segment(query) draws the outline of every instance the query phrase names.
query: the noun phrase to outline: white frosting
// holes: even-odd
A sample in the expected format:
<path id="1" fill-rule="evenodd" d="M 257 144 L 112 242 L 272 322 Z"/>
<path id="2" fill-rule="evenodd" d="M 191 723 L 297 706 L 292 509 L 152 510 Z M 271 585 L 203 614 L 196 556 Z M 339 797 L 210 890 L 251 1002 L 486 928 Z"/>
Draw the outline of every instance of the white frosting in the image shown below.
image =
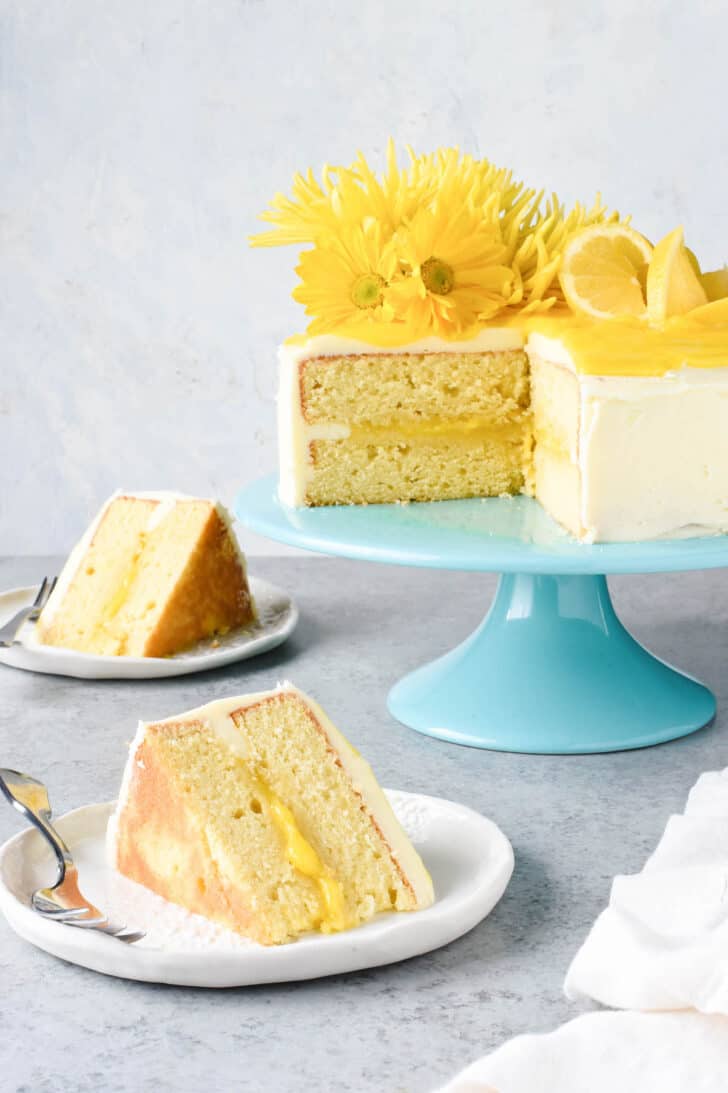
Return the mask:
<path id="1" fill-rule="evenodd" d="M 280 352 L 296 363 L 319 357 L 353 355 L 386 355 L 406 353 L 411 354 L 450 352 L 463 353 L 513 350 L 522 348 L 524 343 L 523 333 L 515 327 L 495 327 L 482 329 L 471 339 L 457 341 L 447 340 L 432 336 L 399 346 L 380 346 L 333 334 L 315 336 L 300 342 L 288 342 L 281 346 Z"/>
<path id="2" fill-rule="evenodd" d="M 63 600 L 104 517 L 111 504 L 120 497 L 131 497 L 136 499 L 160 502 L 151 512 L 144 530 L 148 533 L 158 527 L 180 501 L 203 500 L 212 504 L 228 530 L 237 552 L 243 575 L 248 574 L 245 557 L 239 546 L 233 529 L 231 515 L 216 499 L 198 498 L 185 494 L 172 491 L 138 491 L 116 490 L 105 502 L 91 523 L 71 551 L 62 569 L 53 592 L 44 608 L 41 616 L 45 625 L 49 625 L 62 607 Z"/>
<path id="3" fill-rule="evenodd" d="M 293 507 L 305 504 L 307 486 L 313 474 L 309 445 L 316 440 L 343 440 L 351 434 L 348 424 L 327 423 L 309 424 L 304 420 L 301 403 L 300 366 L 302 362 L 320 357 L 335 356 L 421 354 L 445 352 L 464 353 L 479 353 L 523 349 L 523 332 L 510 328 L 486 328 L 470 340 L 452 341 L 431 337 L 396 347 L 382 347 L 334 335 L 324 335 L 312 338 L 301 344 L 285 343 L 279 350 L 278 427 L 279 455 L 279 497 L 282 503 Z"/>
<path id="4" fill-rule="evenodd" d="M 687 367 L 658 376 L 586 375 L 578 372 L 566 347 L 557 340 L 534 334 L 529 338 L 527 349 L 533 360 L 569 370 L 578 385 L 572 448 L 568 455 L 574 473 L 564 475 L 560 489 L 578 491 L 568 508 L 578 513 L 582 541 L 627 541 L 724 533 L 728 531 L 728 367 L 707 369 Z"/>
<path id="5" fill-rule="evenodd" d="M 295 695 L 307 705 L 322 728 L 356 791 L 360 794 L 366 808 L 375 821 L 413 888 L 419 905 L 423 907 L 433 902 L 432 882 L 418 855 L 398 822 L 390 805 L 376 781 L 369 765 L 352 747 L 316 702 L 288 682 L 283 682 L 273 690 L 216 700 L 203 706 L 154 722 L 140 722 L 128 756 L 116 808 L 109 821 L 107 833 L 107 843 L 110 863 L 116 865 L 119 818 L 127 802 L 138 751 L 150 726 L 191 721 L 202 721 L 214 731 L 226 745 L 243 759 L 247 758 L 244 740 L 231 715 L 236 711 L 255 705 L 267 699 L 283 693 Z"/>
<path id="6" fill-rule="evenodd" d="M 326 424 L 310 425 L 305 422 L 302 411 L 299 374 L 299 362 L 294 355 L 289 354 L 287 347 L 283 345 L 279 351 L 279 384 L 277 405 L 279 454 L 279 498 L 285 504 L 292 506 L 304 504 L 307 484 L 313 474 L 309 446 L 312 441 L 319 439 L 342 439 L 350 434 L 347 426 Z"/>

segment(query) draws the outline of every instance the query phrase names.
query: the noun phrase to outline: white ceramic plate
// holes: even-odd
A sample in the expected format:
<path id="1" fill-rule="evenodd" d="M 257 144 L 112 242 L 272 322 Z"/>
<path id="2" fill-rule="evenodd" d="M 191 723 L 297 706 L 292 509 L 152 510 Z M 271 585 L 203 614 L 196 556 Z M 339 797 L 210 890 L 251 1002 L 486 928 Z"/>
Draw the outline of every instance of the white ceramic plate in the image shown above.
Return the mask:
<path id="1" fill-rule="evenodd" d="M 99 656 L 40 644 L 34 638 L 35 623 L 26 623 L 20 630 L 17 644 L 7 648 L 0 647 L 0 663 L 24 670 L 89 679 L 138 679 L 183 675 L 206 670 L 248 658 L 269 650 L 280 644 L 291 634 L 298 620 L 298 611 L 294 603 L 282 590 L 262 579 L 249 576 L 249 583 L 260 616 L 253 625 L 230 632 L 216 640 L 216 646 L 208 639 L 179 654 L 165 658 Z M 37 587 L 25 587 L 0 593 L 0 626 L 35 599 Z"/>
<path id="2" fill-rule="evenodd" d="M 66 814 L 57 825 L 73 851 L 83 893 L 117 922 L 148 931 L 144 939 L 130 946 L 109 936 L 48 921 L 29 908 L 29 895 L 34 889 L 52 881 L 54 870 L 51 853 L 41 835 L 29 828 L 0 847 L 0 908 L 17 934 L 55 956 L 109 975 L 143 981 L 216 988 L 309 979 L 384 965 L 431 951 L 465 934 L 491 911 L 507 887 L 513 868 L 512 846 L 494 823 L 462 805 L 442 799 L 387 790 L 395 812 L 415 844 L 433 878 L 436 900 L 432 907 L 416 913 L 384 913 L 360 928 L 331 935 L 310 934 L 289 945 L 261 947 L 163 900 L 112 871 L 105 862 L 105 830 L 113 804 L 90 805 Z"/>

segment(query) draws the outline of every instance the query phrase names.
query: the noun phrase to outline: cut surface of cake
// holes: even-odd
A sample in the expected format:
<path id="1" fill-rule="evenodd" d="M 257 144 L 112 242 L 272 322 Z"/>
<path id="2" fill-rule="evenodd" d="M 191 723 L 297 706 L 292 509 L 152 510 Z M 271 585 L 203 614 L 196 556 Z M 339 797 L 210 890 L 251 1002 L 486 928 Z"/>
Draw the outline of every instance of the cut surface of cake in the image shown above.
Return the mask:
<path id="1" fill-rule="evenodd" d="M 186 648 L 201 640 L 253 622 L 256 612 L 247 579 L 245 561 L 226 512 L 218 502 L 178 494 L 118 492 L 107 501 L 67 560 L 55 589 L 36 626 L 36 638 L 40 643 L 101 655 L 151 657 L 165 657 Z"/>
<path id="2" fill-rule="evenodd" d="M 118 803 L 109 828 L 109 857 L 119 872 L 168 900 L 266 945 L 287 942 L 308 931 L 335 932 L 357 926 L 381 911 L 412 911 L 429 906 L 434 898 L 430 876 L 394 815 L 371 770 L 317 704 L 289 683 L 275 690 L 221 700 L 164 720 L 140 725 L 128 759 Z"/>
<path id="3" fill-rule="evenodd" d="M 585 544 L 728 533 L 728 269 L 702 273 L 678 226 L 654 246 L 629 223 L 600 205 L 567 209 L 489 163 L 450 149 L 415 156 L 402 168 L 390 143 L 385 171 L 377 177 L 361 155 L 348 167 L 326 168 L 320 187 L 312 175 L 296 177 L 292 197 L 277 196 L 262 217 L 274 227 L 252 240 L 255 245 L 303 244 L 294 295 L 312 319 L 307 335 L 290 338 L 279 351 L 279 497 L 289 506 L 431 501 L 525 493 L 535 498 L 566 530 Z"/>
<path id="4" fill-rule="evenodd" d="M 426 342 L 390 354 L 359 343 L 337 343 L 336 339 L 323 337 L 301 346 L 283 346 L 280 355 L 279 425 L 282 499 L 292 505 L 393 502 L 499 495 L 523 490 L 531 447 L 528 365 L 519 331 L 487 330 L 471 344 L 434 346 Z"/>
<path id="5" fill-rule="evenodd" d="M 536 498 L 557 521 L 581 542 L 630 541 L 728 532 L 728 332 L 683 330 L 679 338 L 625 324 L 579 325 L 562 317 L 534 319 L 512 329 L 482 331 L 475 341 L 481 345 L 511 344 L 511 348 L 483 350 L 466 344 L 404 347 L 397 355 L 327 336 L 281 348 L 279 410 L 280 498 L 290 506 L 433 500 L 526 493 Z M 380 396 L 390 375 L 397 390 L 396 400 Z M 367 424 L 379 412 L 388 424 L 377 431 Z M 335 387 L 338 397 L 329 399 L 320 394 L 325 384 Z"/>

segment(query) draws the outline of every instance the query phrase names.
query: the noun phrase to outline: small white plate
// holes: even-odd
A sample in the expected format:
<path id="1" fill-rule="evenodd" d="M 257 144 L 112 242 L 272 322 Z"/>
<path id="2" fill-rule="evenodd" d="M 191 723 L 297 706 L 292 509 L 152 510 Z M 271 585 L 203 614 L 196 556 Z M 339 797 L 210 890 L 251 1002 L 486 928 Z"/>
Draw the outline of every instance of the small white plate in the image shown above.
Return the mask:
<path id="1" fill-rule="evenodd" d="M 309 934 L 288 945 L 263 947 L 173 905 L 120 876 L 106 864 L 105 831 L 113 803 L 85 806 L 59 819 L 57 825 L 73 852 L 83 893 L 114 921 L 148 932 L 145 938 L 131 946 L 96 931 L 78 929 L 47 920 L 29 907 L 30 892 L 52 881 L 54 870 L 51 852 L 38 832 L 29 828 L 0 847 L 0 908 L 17 934 L 55 956 L 109 975 L 143 981 L 216 988 L 310 979 L 384 965 L 437 949 L 467 932 L 490 912 L 506 889 L 514 865 L 511 844 L 493 822 L 461 805 L 442 799 L 395 791 L 386 791 L 397 815 L 432 875 L 436 896 L 434 906 L 415 913 L 384 913 L 360 928 L 331 935 Z"/>
<path id="2" fill-rule="evenodd" d="M 258 612 L 258 620 L 250 626 L 235 630 L 212 641 L 208 639 L 185 651 L 166 658 L 101 656 L 40 644 L 34 637 L 35 623 L 25 623 L 18 634 L 18 644 L 0 649 L 0 663 L 24 670 L 89 679 L 140 679 L 183 675 L 206 670 L 258 655 L 279 645 L 291 634 L 298 621 L 298 610 L 294 603 L 282 590 L 262 579 L 250 577 L 249 582 Z M 0 626 L 35 599 L 37 587 L 25 587 L 0 593 Z"/>

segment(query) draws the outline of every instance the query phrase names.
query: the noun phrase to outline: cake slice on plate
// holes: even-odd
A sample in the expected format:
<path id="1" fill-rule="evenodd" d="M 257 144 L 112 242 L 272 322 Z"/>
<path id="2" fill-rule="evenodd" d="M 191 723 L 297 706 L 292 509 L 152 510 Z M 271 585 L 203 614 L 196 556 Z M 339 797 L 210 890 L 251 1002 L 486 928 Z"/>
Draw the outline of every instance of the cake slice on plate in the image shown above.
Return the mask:
<path id="1" fill-rule="evenodd" d="M 266 945 L 287 942 L 307 931 L 334 932 L 357 926 L 381 911 L 413 911 L 433 903 L 433 885 L 422 862 L 395 817 L 370 768 L 313 700 L 288 683 L 272 691 L 221 700 L 161 721 L 141 724 L 129 755 L 118 803 L 109 828 L 110 857 L 119 872 L 163 897 Z"/>
<path id="2" fill-rule="evenodd" d="M 247 581 L 245 559 L 237 544 L 228 514 L 218 502 L 170 493 L 119 493 L 109 499 L 71 554 L 62 571 L 56 587 L 36 626 L 36 638 L 42 643 L 99 655 L 165 657 L 208 637 L 254 621 L 255 608 Z"/>

